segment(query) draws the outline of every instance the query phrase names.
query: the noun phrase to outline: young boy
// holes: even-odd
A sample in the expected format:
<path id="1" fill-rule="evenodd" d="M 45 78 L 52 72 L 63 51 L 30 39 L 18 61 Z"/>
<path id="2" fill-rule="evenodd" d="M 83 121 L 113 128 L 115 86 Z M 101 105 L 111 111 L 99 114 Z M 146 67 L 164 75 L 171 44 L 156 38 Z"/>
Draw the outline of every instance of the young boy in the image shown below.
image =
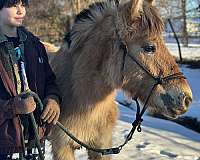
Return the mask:
<path id="1" fill-rule="evenodd" d="M 25 63 L 25 69 L 29 88 L 38 94 L 40 98 L 44 103 L 44 109 L 41 115 L 39 115 L 44 122 L 56 124 L 58 120 L 60 112 L 59 104 L 61 97 L 55 82 L 55 76 L 50 67 L 44 46 L 40 43 L 39 39 L 23 27 L 22 28 L 22 23 L 26 14 L 26 8 L 28 5 L 28 0 L 0 0 L 0 160 L 7 160 L 7 155 L 15 153 L 20 153 L 24 151 L 24 145 L 22 129 L 22 120 L 26 114 L 33 112 L 36 108 L 36 104 L 32 96 L 24 98 L 20 95 L 25 91 L 23 76 L 21 74 L 21 69 L 19 64 L 22 62 Z M 40 127 L 39 132 L 40 138 L 44 137 L 44 127 Z"/>

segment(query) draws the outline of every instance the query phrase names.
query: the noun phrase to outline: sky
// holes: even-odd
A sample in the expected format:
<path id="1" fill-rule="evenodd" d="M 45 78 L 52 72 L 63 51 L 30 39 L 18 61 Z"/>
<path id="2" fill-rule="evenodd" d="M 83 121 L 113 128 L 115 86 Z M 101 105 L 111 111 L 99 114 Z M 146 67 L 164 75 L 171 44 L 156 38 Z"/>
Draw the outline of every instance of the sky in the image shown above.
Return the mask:
<path id="1" fill-rule="evenodd" d="M 193 9 L 197 7 L 198 7 L 198 6 L 200 3 L 200 1 L 198 0 L 187 0 L 187 9 L 190 9 L 188 10 Z"/>

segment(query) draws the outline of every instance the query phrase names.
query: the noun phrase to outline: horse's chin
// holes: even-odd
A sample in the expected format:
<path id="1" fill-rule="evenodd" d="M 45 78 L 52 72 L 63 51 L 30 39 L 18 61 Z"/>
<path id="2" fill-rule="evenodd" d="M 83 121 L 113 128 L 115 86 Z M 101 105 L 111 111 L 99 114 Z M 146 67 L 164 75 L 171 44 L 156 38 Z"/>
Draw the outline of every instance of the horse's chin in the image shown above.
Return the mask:
<path id="1" fill-rule="evenodd" d="M 181 106 L 180 109 L 173 109 L 176 107 L 169 107 L 163 106 L 161 107 L 157 107 L 156 111 L 155 108 L 150 108 L 148 109 L 148 113 L 153 116 L 162 118 L 171 119 L 176 119 L 182 115 L 186 112 L 187 112 L 187 109 L 183 109 Z"/>
<path id="2" fill-rule="evenodd" d="M 173 114 L 163 114 L 164 117 L 168 119 L 176 119 L 181 115 Z"/>
<path id="3" fill-rule="evenodd" d="M 179 109 L 176 110 L 172 109 L 168 109 L 167 112 L 162 113 L 162 115 L 166 117 L 167 118 L 171 119 L 175 119 L 179 117 L 185 113 L 187 112 L 187 108 L 186 110 L 181 109 L 183 110 Z"/>

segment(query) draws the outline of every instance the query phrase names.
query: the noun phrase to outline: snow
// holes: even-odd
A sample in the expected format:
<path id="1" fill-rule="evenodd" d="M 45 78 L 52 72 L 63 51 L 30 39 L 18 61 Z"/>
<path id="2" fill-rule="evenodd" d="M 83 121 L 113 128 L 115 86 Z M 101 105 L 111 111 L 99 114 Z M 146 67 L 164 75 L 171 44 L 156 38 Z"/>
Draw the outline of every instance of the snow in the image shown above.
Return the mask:
<path id="1" fill-rule="evenodd" d="M 200 160 L 200 134 L 193 131 L 173 122 L 156 118 L 151 117 L 145 114 L 143 118 L 144 120 L 142 124 L 142 133 L 135 132 L 132 140 L 124 147 L 119 155 L 112 155 L 113 160 L 172 160 Z M 200 89 L 199 85 L 200 73 L 200 69 L 189 69 L 184 66 L 180 66 L 182 71 L 187 78 L 193 92 L 193 102 L 189 110 L 185 115 L 186 115 L 198 118 L 200 121 Z M 118 146 L 124 142 L 125 138 L 129 132 L 131 128 L 131 124 L 134 120 L 135 115 L 135 111 L 127 108 L 119 104 L 120 116 L 114 131 L 113 136 L 113 146 Z M 195 58 L 200 57 L 200 47 L 194 46 L 192 47 L 183 49 L 183 56 L 191 59 Z M 80 150 L 76 151 L 76 160 L 86 160 L 87 158 L 85 148 Z M 173 55 L 178 56 L 176 45 L 172 44 L 168 44 Z M 51 160 L 50 145 L 51 144 L 47 144 L 47 149 L 46 160 Z M 117 98 L 119 100 L 123 102 L 124 98 L 125 98 L 122 92 L 119 92 Z M 134 104 L 132 107 L 134 108 Z"/>
<path id="2" fill-rule="evenodd" d="M 187 78 L 190 85 L 192 89 L 193 95 L 193 102 L 189 110 L 185 115 L 198 118 L 199 122 L 200 120 L 200 87 L 199 83 L 200 75 L 200 69 L 191 69 L 183 67 L 181 67 L 182 69 L 182 71 Z"/>
<path id="3" fill-rule="evenodd" d="M 183 47 L 181 44 L 181 48 L 182 58 L 185 59 L 189 59 L 193 60 L 200 59 L 200 45 L 198 44 L 189 44 L 189 47 Z M 177 58 L 179 58 L 179 54 L 178 47 L 176 43 L 168 43 L 166 44 L 171 54 Z"/>
<path id="4" fill-rule="evenodd" d="M 135 132 L 132 140 L 124 147 L 119 155 L 113 155 L 113 160 L 128 160 L 132 159 L 137 160 L 173 160 L 171 159 L 178 160 L 200 160 L 200 134 L 188 129 L 184 128 L 184 127 L 172 122 L 164 120 L 151 117 L 144 115 L 144 122 L 142 125 L 142 133 Z M 124 142 L 126 136 L 131 128 L 131 123 L 134 119 L 135 112 L 127 108 L 119 106 L 120 110 L 120 119 L 117 123 L 114 134 L 113 139 L 114 146 L 118 146 Z M 76 152 L 76 158 L 79 160 L 86 160 L 87 158 L 85 150 L 81 150 Z"/>

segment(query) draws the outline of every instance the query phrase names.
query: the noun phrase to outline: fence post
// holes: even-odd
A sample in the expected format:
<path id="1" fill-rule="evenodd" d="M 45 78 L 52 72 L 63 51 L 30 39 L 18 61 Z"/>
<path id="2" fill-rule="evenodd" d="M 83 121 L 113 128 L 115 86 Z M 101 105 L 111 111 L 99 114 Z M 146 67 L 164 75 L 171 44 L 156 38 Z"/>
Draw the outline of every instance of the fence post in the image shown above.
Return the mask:
<path id="1" fill-rule="evenodd" d="M 169 24 L 172 30 L 177 43 L 179 52 L 180 63 L 182 63 L 182 56 L 180 43 L 177 36 L 171 21 L 172 20 L 168 19 Z"/>

